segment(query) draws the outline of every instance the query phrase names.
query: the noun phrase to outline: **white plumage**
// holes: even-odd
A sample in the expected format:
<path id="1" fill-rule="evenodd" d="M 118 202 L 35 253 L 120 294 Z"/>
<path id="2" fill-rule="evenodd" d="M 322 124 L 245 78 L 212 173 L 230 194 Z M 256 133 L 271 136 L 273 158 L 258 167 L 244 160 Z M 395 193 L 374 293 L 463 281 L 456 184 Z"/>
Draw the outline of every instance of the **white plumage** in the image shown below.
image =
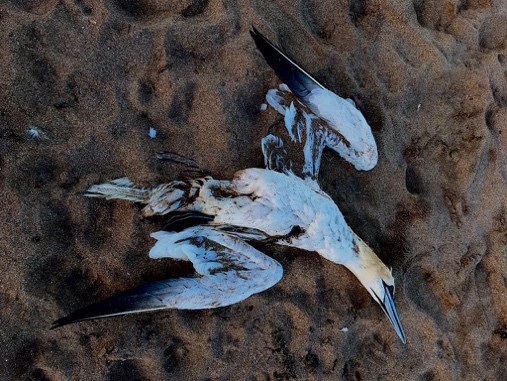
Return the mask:
<path id="1" fill-rule="evenodd" d="M 55 322 L 55 327 L 78 321 L 165 308 L 196 309 L 211 308 L 233 304 L 274 285 L 281 279 L 283 271 L 279 263 L 251 246 L 248 241 L 272 242 L 318 253 L 332 262 L 346 266 L 359 280 L 387 315 L 400 338 L 405 343 L 405 335 L 394 304 L 394 280 L 390 271 L 367 245 L 351 230 L 337 206 L 328 195 L 321 190 L 316 181 L 324 147 L 332 148 L 359 169 L 370 169 L 377 163 L 377 150 L 369 126 L 354 105 L 327 90 L 258 32 L 254 29 L 251 33 L 257 45 L 277 74 L 289 86 L 269 91 L 266 98 L 269 104 L 283 115 L 289 139 L 304 146 L 302 170 L 295 170 L 285 151 L 283 138 L 269 134 L 261 143 L 267 169 L 251 168 L 238 171 L 232 180 L 218 180 L 210 177 L 181 181 L 173 181 L 151 189 L 135 188 L 127 178 L 89 187 L 86 196 L 110 199 L 122 199 L 145 204 L 141 212 L 144 217 L 168 215 L 168 230 L 152 233 L 157 242 L 150 251 L 150 257 L 191 261 L 195 270 L 195 277 L 172 279 L 150 283 L 79 310 Z M 182 230 L 176 228 L 190 221 L 194 223 Z"/>
<path id="2" fill-rule="evenodd" d="M 306 151 L 312 151 L 315 163 L 319 161 L 324 147 L 328 147 L 334 150 L 353 165 L 357 170 L 370 170 L 377 164 L 378 156 L 376 144 L 370 127 L 352 100 L 343 98 L 328 90 L 264 36 L 254 27 L 250 32 L 256 44 L 266 60 L 284 84 L 280 85 L 278 90 L 274 89 L 269 91 L 266 97 L 268 103 L 280 113 L 284 115 L 287 128 L 292 139 L 296 139 L 290 130 L 299 124 L 299 130 L 305 125 L 308 134 L 313 140 L 313 144 L 305 145 L 305 157 L 309 157 Z M 306 175 L 316 178 L 318 173 L 310 173 Z M 289 114 L 285 114 L 288 108 Z"/>
<path id="3" fill-rule="evenodd" d="M 305 176 L 317 178 L 323 149 L 327 147 L 332 149 L 349 162 L 358 170 L 370 170 L 375 167 L 378 161 L 378 151 L 371 130 L 360 111 L 349 101 L 340 97 L 326 89 L 316 88 L 312 90 L 303 103 L 287 89 L 283 87 L 267 91 L 266 99 L 269 104 L 284 117 L 284 121 L 290 138 L 294 143 L 305 143 L 303 149 L 306 167 L 304 171 Z"/>

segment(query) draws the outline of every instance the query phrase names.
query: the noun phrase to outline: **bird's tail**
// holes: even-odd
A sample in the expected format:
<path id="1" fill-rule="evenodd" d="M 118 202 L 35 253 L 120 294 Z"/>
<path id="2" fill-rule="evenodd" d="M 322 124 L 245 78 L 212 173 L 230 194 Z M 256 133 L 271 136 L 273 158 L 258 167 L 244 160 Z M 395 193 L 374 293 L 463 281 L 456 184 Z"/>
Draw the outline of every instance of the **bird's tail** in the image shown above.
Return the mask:
<path id="1" fill-rule="evenodd" d="M 110 199 L 121 199 L 145 204 L 148 203 L 151 191 L 149 189 L 137 188 L 134 187 L 132 182 L 127 178 L 119 178 L 110 182 L 91 186 L 85 193 L 84 195 L 88 197 L 92 197 Z"/>

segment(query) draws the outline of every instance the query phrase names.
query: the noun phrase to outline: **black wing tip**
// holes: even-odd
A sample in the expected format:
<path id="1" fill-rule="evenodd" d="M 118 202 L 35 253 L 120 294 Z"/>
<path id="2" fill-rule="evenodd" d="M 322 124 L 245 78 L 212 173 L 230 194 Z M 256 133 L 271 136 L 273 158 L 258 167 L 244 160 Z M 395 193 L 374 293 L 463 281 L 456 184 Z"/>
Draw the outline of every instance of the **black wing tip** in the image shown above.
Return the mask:
<path id="1" fill-rule="evenodd" d="M 49 330 L 57 329 L 64 326 L 76 323 L 93 320 L 103 319 L 115 316 L 119 316 L 129 313 L 127 312 L 123 313 L 111 314 L 96 313 L 96 314 L 89 312 L 89 307 L 93 307 L 96 305 L 92 305 L 79 310 L 78 310 L 68 315 L 53 322 Z"/>
<path id="2" fill-rule="evenodd" d="M 69 315 L 64 317 L 57 320 L 53 322 L 50 328 L 50 330 L 53 330 L 64 326 L 69 324 L 76 323 L 83 320 L 84 319 L 81 319 L 73 317 L 73 313 Z"/>
<path id="3" fill-rule="evenodd" d="M 101 310 L 97 310 L 95 306 L 101 305 L 100 301 L 99 303 L 95 303 L 83 308 L 77 310 L 53 322 L 50 328 L 51 330 L 59 328 L 63 326 L 88 320 L 100 319 L 108 316 L 101 312 Z"/>
<path id="4" fill-rule="evenodd" d="M 54 321 L 49 329 L 52 330 L 62 327 L 62 326 L 66 324 L 61 324 L 58 319 L 57 321 L 56 321 Z"/>
<path id="5" fill-rule="evenodd" d="M 92 320 L 105 318 L 113 314 L 109 314 L 111 305 L 111 299 L 115 299 L 114 297 L 105 300 L 101 302 L 91 304 L 83 308 L 77 310 L 53 322 L 50 328 L 51 330 L 59 328 L 63 326 L 88 320 Z"/>
<path id="6" fill-rule="evenodd" d="M 264 35 L 257 29 L 253 23 L 251 25 L 250 31 L 249 29 L 250 34 L 254 40 L 258 38 L 261 38 L 265 39 Z"/>
<path id="7" fill-rule="evenodd" d="M 292 92 L 302 101 L 313 88 L 320 87 L 325 88 L 294 61 L 276 45 L 261 33 L 252 24 L 250 31 L 251 36 L 256 46 L 268 64 L 274 71 L 280 80 L 287 85 Z"/>
<path id="8" fill-rule="evenodd" d="M 266 38 L 252 23 L 250 31 L 249 29 L 250 34 L 257 46 L 261 52 L 263 49 L 261 45 L 266 44 L 272 48 L 278 49 L 280 48 L 276 47 L 268 38 Z"/>
<path id="9" fill-rule="evenodd" d="M 52 330 L 57 329 L 67 324 L 63 323 L 60 323 L 57 319 L 57 321 L 53 322 L 50 328 L 48 329 Z"/>
<path id="10" fill-rule="evenodd" d="M 254 41 L 257 47 L 259 48 L 258 46 L 264 36 L 257 30 L 253 24 L 252 23 L 251 28 L 249 31 L 250 35 Z"/>
<path id="11" fill-rule="evenodd" d="M 50 329 L 55 329 L 66 325 L 89 320 L 94 320 L 120 316 L 145 311 L 166 308 L 157 298 L 150 295 L 154 287 L 163 287 L 166 281 L 156 281 L 147 283 L 119 294 L 89 305 L 75 311 L 53 322 Z"/>

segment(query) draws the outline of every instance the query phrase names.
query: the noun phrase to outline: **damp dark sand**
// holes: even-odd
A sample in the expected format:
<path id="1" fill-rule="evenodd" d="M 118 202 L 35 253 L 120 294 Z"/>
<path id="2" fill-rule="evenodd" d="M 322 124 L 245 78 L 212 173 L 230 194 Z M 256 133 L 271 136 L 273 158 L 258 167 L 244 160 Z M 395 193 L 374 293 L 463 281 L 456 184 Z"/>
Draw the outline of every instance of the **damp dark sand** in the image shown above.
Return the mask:
<path id="1" fill-rule="evenodd" d="M 507 4 L 495 0 L 340 1 L 241 1 L 7 0 L 0 4 L 0 380 L 455 380 L 501 380 L 507 378 Z M 216 177 L 229 177 L 238 169 L 262 165 L 260 140 L 280 119 L 274 111 L 258 111 L 266 90 L 278 82 L 255 47 L 247 31 L 252 23 L 276 42 L 330 89 L 357 101 L 371 125 L 379 148 L 379 164 L 373 171 L 359 174 L 334 153 L 325 153 L 320 182 L 340 206 L 352 228 L 369 243 L 393 270 L 397 283 L 397 304 L 409 341 L 403 346 L 380 309 L 348 271 L 313 254 L 268 245 L 262 249 L 284 264 L 285 278 L 273 288 L 231 307 L 207 311 L 167 311 L 88 322 L 49 331 L 52 321 L 82 306 L 150 280 L 189 273 L 189 264 L 148 260 L 147 253 L 153 241 L 149 236 L 161 223 L 139 220 L 136 205 L 83 198 L 81 194 L 91 184 L 127 175 L 138 184 L 152 185 L 179 175 L 186 167 L 156 160 L 157 151 L 171 151 L 191 158 Z M 38 128 L 46 136 L 35 140 L 26 135 L 30 128 Z M 148 136 L 150 127 L 159 132 L 154 140 Z"/>

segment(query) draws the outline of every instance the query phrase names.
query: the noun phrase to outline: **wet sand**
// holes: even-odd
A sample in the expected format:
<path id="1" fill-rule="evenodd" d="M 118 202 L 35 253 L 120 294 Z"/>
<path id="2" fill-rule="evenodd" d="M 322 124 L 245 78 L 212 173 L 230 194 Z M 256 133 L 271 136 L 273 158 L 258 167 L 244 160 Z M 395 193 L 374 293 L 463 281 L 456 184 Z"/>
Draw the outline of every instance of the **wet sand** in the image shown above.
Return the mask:
<path id="1" fill-rule="evenodd" d="M 368 1 L 221 1 L 29 0 L 10 0 L 0 4 L 0 251 L 0 380 L 472 380 L 506 380 L 507 376 L 507 4 L 491 0 L 397 2 L 390 0 Z M 150 280 L 190 273 L 190 265 L 166 260 L 154 262 L 146 258 L 153 241 L 148 234 L 161 227 L 160 221 L 140 221 L 135 204 L 86 199 L 81 194 L 89 185 L 127 175 L 138 184 L 150 185 L 179 176 L 186 167 L 156 160 L 156 152 L 171 151 L 191 158 L 215 177 L 228 178 L 238 169 L 263 166 L 259 140 L 275 125 L 282 122 L 273 110 L 259 111 L 266 91 L 279 83 L 249 37 L 248 30 L 252 22 L 326 86 L 342 96 L 354 98 L 371 124 L 379 149 L 379 164 L 372 172 L 358 172 L 331 151 L 324 155 L 320 183 L 339 205 L 350 225 L 393 270 L 397 284 L 396 303 L 407 334 L 408 344 L 402 345 L 379 307 L 347 270 L 314 254 L 267 245 L 261 248 L 283 264 L 286 274 L 278 285 L 235 306 L 207 311 L 165 311 L 77 324 L 49 331 L 52 321 L 86 305 Z M 38 129 L 44 134 L 38 140 L 28 136 L 28 129 Z M 148 136 L 150 127 L 158 131 L 155 140 Z"/>

